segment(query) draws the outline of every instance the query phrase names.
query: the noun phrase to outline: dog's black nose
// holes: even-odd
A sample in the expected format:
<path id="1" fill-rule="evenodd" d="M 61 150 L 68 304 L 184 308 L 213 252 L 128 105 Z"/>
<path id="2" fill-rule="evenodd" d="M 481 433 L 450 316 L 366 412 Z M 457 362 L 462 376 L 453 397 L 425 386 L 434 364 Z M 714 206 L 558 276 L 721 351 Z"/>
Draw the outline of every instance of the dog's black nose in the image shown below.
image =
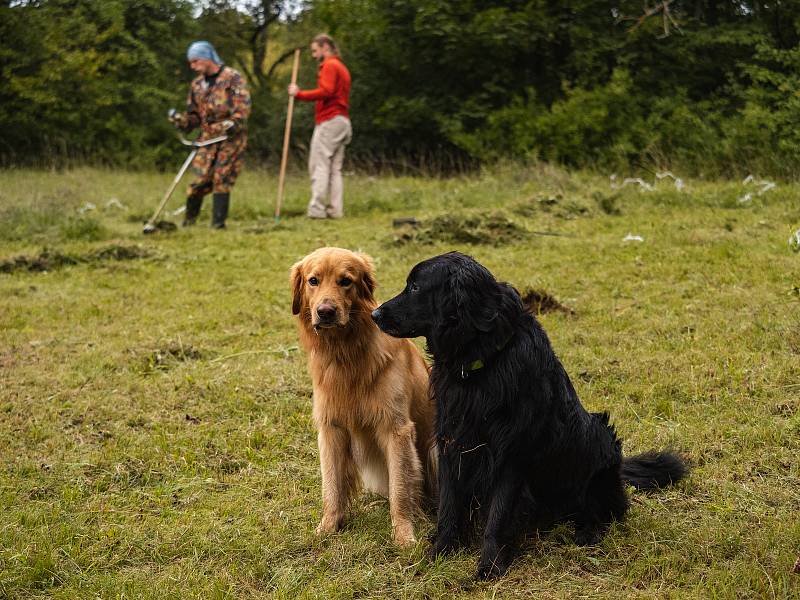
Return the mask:
<path id="1" fill-rule="evenodd" d="M 381 316 L 381 312 L 380 308 L 376 308 L 376 309 L 372 311 L 371 316 L 373 320 L 373 321 L 378 322 Z"/>
<path id="2" fill-rule="evenodd" d="M 336 314 L 336 309 L 333 305 L 323 304 L 317 308 L 317 313 L 321 321 L 328 322 L 335 320 Z"/>

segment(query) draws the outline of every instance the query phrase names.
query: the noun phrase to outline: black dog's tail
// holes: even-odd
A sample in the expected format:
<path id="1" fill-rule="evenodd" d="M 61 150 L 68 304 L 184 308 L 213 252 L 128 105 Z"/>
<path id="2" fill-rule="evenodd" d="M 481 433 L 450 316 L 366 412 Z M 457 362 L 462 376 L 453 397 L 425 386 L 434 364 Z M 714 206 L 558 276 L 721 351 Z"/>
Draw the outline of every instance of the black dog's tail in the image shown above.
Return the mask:
<path id="1" fill-rule="evenodd" d="M 653 489 L 673 484 L 684 478 L 690 472 L 687 463 L 677 454 L 670 452 L 663 452 L 651 451 L 622 459 L 621 476 L 623 481 L 641 490 Z"/>

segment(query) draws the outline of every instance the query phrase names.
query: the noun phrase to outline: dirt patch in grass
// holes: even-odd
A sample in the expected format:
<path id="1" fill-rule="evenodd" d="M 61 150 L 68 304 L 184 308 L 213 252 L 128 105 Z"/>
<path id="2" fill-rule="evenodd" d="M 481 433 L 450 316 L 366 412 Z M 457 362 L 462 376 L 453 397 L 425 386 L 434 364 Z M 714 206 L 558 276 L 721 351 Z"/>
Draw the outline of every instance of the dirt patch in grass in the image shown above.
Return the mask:
<path id="1" fill-rule="evenodd" d="M 448 242 L 456 244 L 490 245 L 495 246 L 505 245 L 525 238 L 529 235 L 526 230 L 507 217 L 503 212 L 496 211 L 489 213 L 478 213 L 467 215 L 441 215 L 422 222 L 413 221 L 399 224 L 394 236 L 394 243 L 400 245 L 408 243 L 429 244 L 440 242 Z"/>
<path id="2" fill-rule="evenodd" d="M 540 195 L 520 201 L 510 208 L 513 213 L 524 218 L 531 218 L 540 213 L 549 214 L 559 219 L 569 220 L 581 217 L 587 217 L 592 215 L 592 210 L 582 201 L 575 198 L 565 198 L 560 194 L 553 195 Z M 606 208 L 613 211 L 613 201 L 605 208 L 601 207 L 605 213 Z"/>
<path id="3" fill-rule="evenodd" d="M 89 484 L 96 490 L 100 491 L 137 489 L 159 484 L 165 480 L 165 474 L 140 458 L 127 456 L 114 463 L 87 464 L 82 467 L 82 475 Z"/>
<path id="4" fill-rule="evenodd" d="M 512 209 L 514 213 L 523 217 L 533 217 L 539 212 L 551 212 L 553 207 L 558 205 L 562 200 L 561 194 L 553 196 L 547 195 L 541 195 L 530 198 L 517 203 Z"/>
<path id="5" fill-rule="evenodd" d="M 11 273 L 19 271 L 38 272 L 52 271 L 67 266 L 81 264 L 94 264 L 109 261 L 120 261 L 141 259 L 152 256 L 152 252 L 138 245 L 111 244 L 79 255 L 65 253 L 57 249 L 45 248 L 37 255 L 32 256 L 26 255 L 20 255 L 0 260 L 0 273 Z"/>
<path id="6" fill-rule="evenodd" d="M 607 215 L 618 216 L 622 214 L 618 204 L 622 194 L 618 192 L 613 194 L 607 195 L 602 192 L 597 191 L 592 194 L 592 196 L 599 208 Z"/>
<path id="7" fill-rule="evenodd" d="M 248 468 L 250 462 L 245 459 L 238 457 L 227 450 L 218 448 L 212 440 L 206 444 L 203 461 L 206 467 L 224 475 L 234 474 Z"/>
<path id="8" fill-rule="evenodd" d="M 559 312 L 570 315 L 576 314 L 574 310 L 561 304 L 555 297 L 544 291 L 527 288 L 521 292 L 521 297 L 524 305 L 530 307 L 532 314 L 539 314 L 555 312 Z"/>
<path id="9" fill-rule="evenodd" d="M 206 353 L 189 344 L 178 341 L 169 341 L 154 349 L 145 350 L 144 352 L 135 352 L 139 367 L 139 371 L 145 374 L 157 371 L 166 371 L 173 368 L 183 362 L 202 359 L 206 356 Z"/>
<path id="10" fill-rule="evenodd" d="M 0 272 L 7 273 L 11 273 L 17 271 L 26 271 L 37 272 L 50 271 L 68 265 L 73 265 L 78 263 L 77 259 L 54 249 L 44 248 L 38 255 L 34 256 L 20 255 L 6 259 L 0 262 Z"/>
<path id="11" fill-rule="evenodd" d="M 92 251 L 88 253 L 83 257 L 85 262 L 94 262 L 110 260 L 115 260 L 120 261 L 141 259 L 151 256 L 151 252 L 143 247 L 136 245 L 125 245 L 113 244 Z"/>

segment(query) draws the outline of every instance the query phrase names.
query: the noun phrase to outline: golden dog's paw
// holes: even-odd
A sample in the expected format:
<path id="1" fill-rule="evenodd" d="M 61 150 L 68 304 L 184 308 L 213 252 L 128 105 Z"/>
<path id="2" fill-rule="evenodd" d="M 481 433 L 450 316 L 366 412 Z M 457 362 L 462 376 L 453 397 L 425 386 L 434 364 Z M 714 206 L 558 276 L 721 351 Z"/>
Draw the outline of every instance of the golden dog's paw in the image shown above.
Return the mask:
<path id="1" fill-rule="evenodd" d="M 321 536 L 333 533 L 341 529 L 343 521 L 343 517 L 329 516 L 324 516 L 315 530 L 316 534 Z"/>
<path id="2" fill-rule="evenodd" d="M 414 534 L 412 523 L 404 523 L 394 526 L 394 539 L 396 544 L 401 547 L 407 547 L 416 544 L 417 540 Z"/>

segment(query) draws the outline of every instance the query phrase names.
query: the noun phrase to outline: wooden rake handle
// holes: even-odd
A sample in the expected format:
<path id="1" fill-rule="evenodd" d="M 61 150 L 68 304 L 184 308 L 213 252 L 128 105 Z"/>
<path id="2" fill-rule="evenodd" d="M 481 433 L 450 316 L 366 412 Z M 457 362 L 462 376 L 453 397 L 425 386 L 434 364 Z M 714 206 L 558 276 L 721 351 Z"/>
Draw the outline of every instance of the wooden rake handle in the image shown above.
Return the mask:
<path id="1" fill-rule="evenodd" d="M 285 176 L 287 164 L 294 102 L 295 96 L 289 96 L 288 103 L 287 114 L 282 153 L 278 186 L 278 192 L 275 211 L 275 221 L 279 220 L 282 201 L 284 193 Z M 296 84 L 299 65 L 300 50 L 298 47 L 294 52 L 291 80 L 291 84 Z"/>

